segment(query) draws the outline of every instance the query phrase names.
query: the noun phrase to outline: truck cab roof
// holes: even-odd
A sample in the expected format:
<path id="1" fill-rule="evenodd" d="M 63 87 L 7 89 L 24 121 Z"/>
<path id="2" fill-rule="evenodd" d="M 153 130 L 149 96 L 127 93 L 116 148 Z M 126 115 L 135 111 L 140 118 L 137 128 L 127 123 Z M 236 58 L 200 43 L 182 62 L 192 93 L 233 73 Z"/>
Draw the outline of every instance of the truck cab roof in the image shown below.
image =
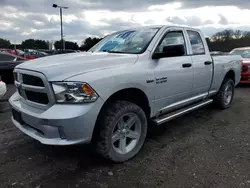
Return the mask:
<path id="1" fill-rule="evenodd" d="M 150 25 L 146 26 L 136 27 L 128 29 L 129 30 L 133 29 L 148 28 L 155 28 L 164 29 L 173 27 L 176 28 L 191 30 L 201 32 L 201 30 L 199 29 L 194 28 L 185 26 L 170 25 Z M 127 30 L 126 28 L 125 30 Z"/>

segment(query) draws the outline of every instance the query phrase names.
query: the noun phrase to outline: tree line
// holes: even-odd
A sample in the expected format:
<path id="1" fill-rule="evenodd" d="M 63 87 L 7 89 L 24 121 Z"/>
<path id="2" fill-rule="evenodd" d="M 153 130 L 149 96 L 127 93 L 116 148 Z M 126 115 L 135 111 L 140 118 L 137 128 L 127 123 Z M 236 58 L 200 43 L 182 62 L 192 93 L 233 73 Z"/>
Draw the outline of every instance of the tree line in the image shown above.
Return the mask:
<path id="1" fill-rule="evenodd" d="M 51 43 L 52 42 L 43 40 L 35 39 L 28 39 L 21 42 L 23 43 L 19 44 L 10 44 L 12 43 L 8 40 L 1 38 L 0 39 L 0 48 L 8 48 L 15 49 L 13 48 L 22 49 L 50 49 L 51 45 Z M 94 37 L 94 38 L 89 37 L 85 39 L 80 46 L 75 42 L 69 41 L 63 41 L 65 45 L 65 49 L 79 50 L 86 51 L 88 50 L 103 38 L 98 38 Z M 62 40 L 58 40 L 60 41 L 55 41 L 53 44 L 56 50 L 57 49 L 61 49 L 62 47 Z"/>
<path id="2" fill-rule="evenodd" d="M 210 51 L 217 51 L 228 52 L 235 48 L 239 47 L 243 47 L 250 46 L 250 31 L 232 30 L 223 30 L 225 31 L 218 32 L 211 37 L 210 38 L 206 38 Z M 78 50 L 86 51 L 88 50 L 103 38 L 98 38 L 94 37 L 94 38 L 89 37 L 84 40 L 80 46 L 75 42 L 69 41 L 64 41 L 66 50 L 67 49 Z M 42 40 L 28 39 L 24 41 L 19 45 L 16 45 L 15 47 L 19 49 L 49 49 L 51 44 L 49 41 Z M 9 40 L 4 39 L 0 38 L 0 48 L 14 48 L 14 46 Z M 61 40 L 53 42 L 56 49 L 61 49 L 62 45 L 62 41 Z"/>
<path id="3" fill-rule="evenodd" d="M 207 38 L 207 40 L 210 51 L 217 51 L 228 52 L 235 48 L 242 47 L 249 47 L 250 45 L 250 31 L 232 30 L 225 30 L 214 34 L 211 38 Z"/>

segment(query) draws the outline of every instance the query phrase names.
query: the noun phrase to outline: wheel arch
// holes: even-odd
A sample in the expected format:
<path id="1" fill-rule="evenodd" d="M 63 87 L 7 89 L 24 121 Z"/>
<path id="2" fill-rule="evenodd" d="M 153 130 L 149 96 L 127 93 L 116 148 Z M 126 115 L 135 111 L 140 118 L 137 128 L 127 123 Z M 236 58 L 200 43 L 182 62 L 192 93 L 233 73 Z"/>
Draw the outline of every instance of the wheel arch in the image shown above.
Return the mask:
<path id="1" fill-rule="evenodd" d="M 142 109 L 145 113 L 147 118 L 150 118 L 151 109 L 150 104 L 150 102 L 147 95 L 146 96 L 145 92 L 140 89 L 132 87 L 133 88 L 127 88 L 121 89 L 115 92 L 108 97 L 102 106 L 100 111 L 99 112 L 95 125 L 95 127 L 92 136 L 92 140 L 96 140 L 96 136 L 98 135 L 99 129 L 99 122 L 103 113 L 105 113 L 105 109 L 107 109 L 110 103 L 114 102 L 112 101 L 122 100 L 134 103 L 140 107 L 142 108 Z"/>
<path id="2" fill-rule="evenodd" d="M 232 97 L 230 102 L 231 103 L 225 104 L 225 89 L 227 88 L 226 85 L 230 79 L 233 83 L 231 83 L 235 85 L 235 72 L 233 70 L 229 70 L 224 77 L 224 78 L 220 87 L 220 89 L 216 95 L 215 95 L 214 99 L 214 103 L 221 109 L 225 109 L 229 107 L 230 107 L 231 104 L 234 96 L 234 86 L 232 89 Z"/>
<path id="3" fill-rule="evenodd" d="M 234 70 L 230 69 L 225 75 L 224 80 L 228 78 L 232 79 L 235 83 L 235 74 Z"/>

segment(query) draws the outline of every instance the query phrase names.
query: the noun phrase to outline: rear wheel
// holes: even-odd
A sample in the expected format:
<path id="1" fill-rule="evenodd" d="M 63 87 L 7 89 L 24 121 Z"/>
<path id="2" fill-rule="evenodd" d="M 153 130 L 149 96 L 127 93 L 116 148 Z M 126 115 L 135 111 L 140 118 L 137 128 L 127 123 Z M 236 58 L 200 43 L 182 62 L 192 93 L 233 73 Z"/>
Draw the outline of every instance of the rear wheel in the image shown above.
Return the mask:
<path id="1" fill-rule="evenodd" d="M 224 109 L 229 108 L 233 100 L 234 96 L 234 81 L 232 79 L 228 78 L 227 78 L 223 81 L 223 83 L 220 89 L 215 98 L 215 104 L 222 109 Z"/>
<path id="2" fill-rule="evenodd" d="M 146 137 L 147 131 L 147 120 L 146 116 L 144 112 L 140 107 L 135 104 L 125 101 L 118 101 L 113 104 L 111 104 L 102 115 L 98 123 L 100 123 L 100 134 L 97 143 L 97 151 L 104 157 L 114 162 L 123 162 L 128 160 L 132 158 L 139 152 L 143 145 Z"/>

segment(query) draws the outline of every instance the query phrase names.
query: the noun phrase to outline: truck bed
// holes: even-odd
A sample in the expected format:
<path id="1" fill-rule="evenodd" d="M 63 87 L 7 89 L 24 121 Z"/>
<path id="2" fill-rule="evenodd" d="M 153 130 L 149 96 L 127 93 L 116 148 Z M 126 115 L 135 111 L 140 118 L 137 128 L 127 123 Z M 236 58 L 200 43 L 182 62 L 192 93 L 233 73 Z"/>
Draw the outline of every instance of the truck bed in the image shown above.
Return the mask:
<path id="1" fill-rule="evenodd" d="M 216 88 L 220 88 L 220 85 L 218 84 L 221 84 L 224 78 L 224 75 L 220 74 L 223 72 L 227 72 L 231 70 L 238 70 L 236 71 L 235 72 L 235 85 L 237 85 L 240 81 L 241 60 L 243 58 L 239 55 L 217 55 L 219 56 L 214 56 L 212 57 L 214 66 L 213 65 L 214 71 L 214 75 L 211 89 Z"/>
<path id="2" fill-rule="evenodd" d="M 212 57 L 215 62 L 226 63 L 226 64 L 231 62 L 238 61 L 243 58 L 239 55 L 214 55 L 216 56 L 212 56 Z"/>

